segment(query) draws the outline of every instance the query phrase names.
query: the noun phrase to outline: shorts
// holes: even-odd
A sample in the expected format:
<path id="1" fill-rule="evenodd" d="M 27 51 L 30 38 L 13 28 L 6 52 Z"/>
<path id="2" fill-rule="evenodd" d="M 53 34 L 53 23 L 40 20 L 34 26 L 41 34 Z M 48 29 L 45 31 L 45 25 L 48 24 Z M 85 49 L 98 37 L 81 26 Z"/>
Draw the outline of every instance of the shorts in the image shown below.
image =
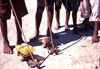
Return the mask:
<path id="1" fill-rule="evenodd" d="M 0 0 L 0 18 L 9 19 L 10 19 L 11 15 L 11 6 L 9 0 Z M 28 14 L 26 6 L 24 0 L 12 0 L 13 5 L 16 13 L 18 17 L 22 17 L 27 14 Z"/>
<path id="2" fill-rule="evenodd" d="M 56 1 L 55 4 L 55 10 L 57 10 L 61 9 L 61 6 L 62 2 L 60 1 Z"/>
<path id="3" fill-rule="evenodd" d="M 62 0 L 62 2 L 60 1 L 56 1 L 55 4 L 55 10 L 57 10 L 61 9 L 61 5 L 63 2 L 64 8 L 65 6 L 66 11 L 77 11 L 79 6 L 79 0 Z"/>
<path id="4" fill-rule="evenodd" d="M 88 18 L 90 15 L 90 10 L 92 10 L 92 20 L 95 21 L 100 21 L 100 0 L 90 0 L 92 1 L 88 0 L 83 0 L 85 1 L 81 2 L 81 16 L 84 18 Z"/>
<path id="5" fill-rule="evenodd" d="M 72 9 L 72 11 L 77 11 L 79 7 L 80 3 L 80 1 L 78 0 L 69 0 L 68 3 L 70 4 L 71 10 L 70 11 L 70 9 L 69 7 L 70 12 Z"/>
<path id="6" fill-rule="evenodd" d="M 44 7 L 45 5 L 44 0 L 37 0 L 37 7 Z"/>
<path id="7" fill-rule="evenodd" d="M 45 5 L 45 4 L 44 0 L 37 0 L 37 7 L 44 7 Z M 48 5 L 50 5 L 50 3 L 54 3 L 56 1 L 54 0 L 45 0 L 48 1 L 47 4 Z"/>

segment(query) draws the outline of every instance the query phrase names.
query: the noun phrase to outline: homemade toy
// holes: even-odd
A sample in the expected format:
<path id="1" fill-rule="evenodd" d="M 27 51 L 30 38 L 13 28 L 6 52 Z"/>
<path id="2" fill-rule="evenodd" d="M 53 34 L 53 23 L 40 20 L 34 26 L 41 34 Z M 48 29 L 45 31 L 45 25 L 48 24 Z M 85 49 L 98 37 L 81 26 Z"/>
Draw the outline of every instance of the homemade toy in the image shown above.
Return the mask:
<path id="1" fill-rule="evenodd" d="M 35 48 L 30 45 L 28 45 L 30 49 L 32 56 L 35 57 L 34 62 L 32 61 L 28 48 L 26 43 L 21 43 L 23 44 L 17 45 L 15 47 L 18 52 L 18 56 L 19 55 L 22 57 L 21 61 L 27 61 L 28 66 L 32 68 L 33 67 L 40 65 L 42 62 L 39 61 L 44 60 L 44 58 L 39 56 L 36 57 L 36 55 L 33 55 L 34 49 Z"/>
<path id="2" fill-rule="evenodd" d="M 26 58 L 30 56 L 30 54 L 26 43 L 21 43 L 23 44 L 17 45 L 15 47 L 18 52 L 17 54 L 21 56 L 22 56 L 21 62 L 22 61 L 24 61 L 28 59 Z M 30 45 L 28 45 L 32 54 L 34 51 L 34 47 L 33 47 Z"/>
<path id="3" fill-rule="evenodd" d="M 53 53 L 57 53 L 61 50 L 56 48 L 54 49 L 52 49 L 52 42 L 49 37 L 45 37 L 39 40 L 41 41 L 39 42 L 43 43 L 42 46 L 43 48 L 47 48 L 48 49 L 48 53 L 52 54 Z"/>
<path id="4" fill-rule="evenodd" d="M 52 42 L 49 37 L 45 37 L 41 39 L 40 38 L 40 43 L 44 43 L 42 45 L 43 48 L 51 48 L 52 46 Z"/>

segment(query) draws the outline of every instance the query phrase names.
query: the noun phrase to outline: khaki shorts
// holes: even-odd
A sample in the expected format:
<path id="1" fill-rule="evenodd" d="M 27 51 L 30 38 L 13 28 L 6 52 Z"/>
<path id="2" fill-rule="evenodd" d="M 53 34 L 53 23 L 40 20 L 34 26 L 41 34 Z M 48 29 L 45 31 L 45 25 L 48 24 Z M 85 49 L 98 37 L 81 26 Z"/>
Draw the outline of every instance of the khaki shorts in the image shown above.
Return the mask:
<path id="1" fill-rule="evenodd" d="M 9 0 L 0 0 L 0 18 L 10 19 L 11 15 L 11 4 L 10 6 Z M 26 7 L 24 0 L 12 0 L 13 5 L 16 13 L 18 17 L 22 17 L 28 13 Z"/>
<path id="2" fill-rule="evenodd" d="M 92 1 L 88 0 L 83 0 L 83 2 L 81 2 L 81 16 L 84 18 L 88 18 L 90 15 L 90 10 L 92 10 L 92 20 L 95 21 L 100 21 L 100 0 L 90 0 Z"/>

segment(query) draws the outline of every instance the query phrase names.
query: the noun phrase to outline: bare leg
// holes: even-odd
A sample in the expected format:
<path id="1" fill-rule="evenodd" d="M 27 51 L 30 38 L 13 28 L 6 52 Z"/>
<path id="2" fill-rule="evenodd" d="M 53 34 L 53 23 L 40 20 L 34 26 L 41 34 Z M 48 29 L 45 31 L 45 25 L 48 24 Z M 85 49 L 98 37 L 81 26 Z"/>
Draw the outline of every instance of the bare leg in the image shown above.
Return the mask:
<path id="1" fill-rule="evenodd" d="M 73 21 L 74 25 L 73 32 L 74 34 L 78 34 L 77 23 L 77 11 L 73 11 L 72 14 Z"/>
<path id="2" fill-rule="evenodd" d="M 55 27 L 53 28 L 56 30 L 58 30 L 60 27 L 59 16 L 60 12 L 59 11 L 61 10 L 55 10 L 56 18 L 56 22 L 57 22 Z"/>
<path id="3" fill-rule="evenodd" d="M 18 24 L 16 18 L 15 21 L 17 32 L 17 44 L 25 43 L 24 42 L 22 38 L 22 34 Z M 21 17 L 18 18 L 21 28 L 22 28 L 22 22 Z"/>
<path id="4" fill-rule="evenodd" d="M 72 14 L 73 21 L 74 25 L 74 28 L 77 28 L 77 11 L 73 11 Z"/>
<path id="5" fill-rule="evenodd" d="M 12 54 L 12 52 L 10 48 L 9 43 L 7 36 L 7 20 L 5 19 L 0 19 L 1 30 L 3 38 L 4 50 L 3 49 L 4 53 L 8 54 Z"/>
<path id="6" fill-rule="evenodd" d="M 39 34 L 39 29 L 41 22 L 42 18 L 42 14 L 44 10 L 44 7 L 38 7 L 37 9 L 36 16 L 36 21 L 35 19 L 36 26 L 35 30 L 36 28 L 35 33 L 30 39 L 30 42 L 32 42 L 36 40 L 38 38 Z"/>
<path id="7" fill-rule="evenodd" d="M 50 5 L 47 11 L 48 11 L 48 16 L 49 20 L 48 18 L 48 24 L 49 22 L 50 24 L 50 28 L 51 30 L 53 16 L 53 5 Z M 58 35 L 57 35 L 52 32 L 52 36 L 54 39 L 58 39 Z M 48 26 L 47 30 L 46 35 L 50 36 L 49 24 L 48 25 Z"/>
<path id="8" fill-rule="evenodd" d="M 65 27 L 65 31 L 68 31 L 69 30 L 68 23 L 70 14 L 70 10 L 69 13 L 67 10 L 66 13 L 66 18 Z"/>
<path id="9" fill-rule="evenodd" d="M 94 42 L 98 42 L 99 41 L 98 36 L 98 31 L 99 25 L 99 21 L 95 21 L 95 28 L 94 33 L 92 39 L 93 44 Z"/>

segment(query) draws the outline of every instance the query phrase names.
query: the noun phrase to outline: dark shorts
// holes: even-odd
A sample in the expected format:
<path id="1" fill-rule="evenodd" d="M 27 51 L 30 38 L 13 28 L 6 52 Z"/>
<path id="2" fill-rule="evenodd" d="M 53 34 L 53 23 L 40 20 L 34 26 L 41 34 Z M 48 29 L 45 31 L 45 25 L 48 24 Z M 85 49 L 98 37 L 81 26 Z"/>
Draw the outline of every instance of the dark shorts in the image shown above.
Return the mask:
<path id="1" fill-rule="evenodd" d="M 44 7 L 45 5 L 45 4 L 44 0 L 37 0 L 37 7 Z M 46 0 L 48 1 L 47 4 L 48 5 L 50 5 L 52 2 L 52 4 L 56 1 L 54 0 Z"/>
<path id="2" fill-rule="evenodd" d="M 37 0 L 37 7 L 44 7 L 45 5 L 44 0 Z"/>
<path id="3" fill-rule="evenodd" d="M 61 6 L 63 2 L 64 7 L 66 8 L 64 9 L 68 8 L 66 0 L 61 0 L 63 1 L 56 1 L 55 4 L 55 10 L 57 10 L 61 9 Z"/>
<path id="4" fill-rule="evenodd" d="M 61 9 L 62 2 L 65 8 L 67 12 L 68 11 L 78 10 L 79 5 L 79 1 L 77 0 L 70 0 L 72 1 L 68 0 L 64 0 L 60 1 L 56 1 L 55 4 L 55 10 L 57 10 Z"/>
<path id="5" fill-rule="evenodd" d="M 11 6 L 9 2 L 9 0 L 0 0 L 0 18 L 9 19 L 10 19 L 11 15 Z M 16 13 L 18 17 L 22 17 L 28 13 L 27 10 L 24 0 L 12 0 L 13 5 Z"/>
<path id="6" fill-rule="evenodd" d="M 61 9 L 61 6 L 62 2 L 60 1 L 56 1 L 55 4 L 55 10 L 57 10 Z"/>

